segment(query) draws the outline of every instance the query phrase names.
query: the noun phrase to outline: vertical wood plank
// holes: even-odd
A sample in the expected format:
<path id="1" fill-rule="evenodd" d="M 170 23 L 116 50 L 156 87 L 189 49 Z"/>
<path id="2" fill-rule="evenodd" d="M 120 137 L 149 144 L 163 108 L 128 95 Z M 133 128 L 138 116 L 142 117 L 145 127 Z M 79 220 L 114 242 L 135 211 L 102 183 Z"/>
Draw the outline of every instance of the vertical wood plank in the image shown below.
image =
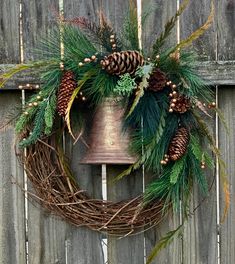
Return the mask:
<path id="1" fill-rule="evenodd" d="M 230 133 L 228 134 L 224 129 L 222 124 L 220 124 L 219 131 L 219 146 L 221 150 L 223 158 L 226 164 L 229 184 L 230 196 L 231 203 L 229 209 L 228 214 L 226 218 L 224 223 L 222 223 L 220 228 L 221 234 L 221 263 L 235 263 L 235 234 L 234 230 L 235 220 L 235 206 L 234 202 L 235 196 L 235 180 L 234 176 L 235 172 L 235 139 L 234 135 L 235 127 L 235 107 L 234 103 L 235 97 L 235 86 L 228 86 L 226 87 L 219 87 L 219 106 L 223 112 L 226 119 L 227 125 L 228 123 Z M 221 217 L 222 217 L 225 200 L 224 201 L 224 196 L 222 184 L 221 183 L 220 197 Z"/>
<path id="2" fill-rule="evenodd" d="M 24 207 L 24 193 L 19 186 L 23 187 L 23 171 L 16 156 L 14 147 L 15 139 L 14 127 L 11 125 L 0 131 L 0 201 L 1 199 L 0 208 L 0 259 L 2 264 L 12 263 L 21 264 L 25 263 L 26 258 L 25 247 L 25 230 Z M 20 98 L 19 93 L 7 92 L 2 92 L 0 95 L 0 104 L 1 108 L 0 123 L 1 125 L 5 123 L 6 119 L 14 106 L 20 105 Z"/>
<path id="3" fill-rule="evenodd" d="M 143 12 L 149 8 L 150 8 L 150 14 L 146 22 L 143 26 L 142 38 L 143 40 L 143 49 L 149 51 L 151 48 L 155 40 L 160 34 L 164 29 L 165 24 L 176 12 L 176 5 L 177 1 L 171 0 L 153 0 L 145 1 L 147 0 L 142 0 L 142 8 Z M 172 31 L 171 35 L 168 37 L 164 46 L 164 47 L 168 48 L 175 44 L 176 42 L 177 28 L 175 27 Z"/>
<path id="4" fill-rule="evenodd" d="M 218 13 L 216 16 L 217 23 L 218 27 L 217 31 L 218 37 L 218 59 L 224 61 L 235 60 L 235 41 L 234 43 L 235 35 L 235 31 L 234 27 L 235 21 L 235 0 L 219 0 L 221 1 L 217 1 L 217 7 Z"/>
<path id="5" fill-rule="evenodd" d="M 59 12 L 59 0 L 32 1 L 28 0 L 22 0 L 23 12 L 23 33 L 24 53 L 24 57 L 25 61 L 28 61 L 37 59 L 36 51 L 36 47 L 38 47 L 38 43 L 43 36 L 45 38 L 47 33 L 54 27 L 58 18 Z"/>
<path id="6" fill-rule="evenodd" d="M 216 213 L 216 197 L 215 182 L 210 192 L 208 197 L 203 201 L 203 196 L 197 188 L 194 188 L 194 192 L 192 201 L 190 207 L 192 213 L 191 217 L 185 225 L 183 244 L 183 263 L 195 264 L 202 263 L 216 263 L 217 259 L 217 236 Z M 214 180 L 214 174 L 207 172 L 208 177 L 209 181 L 210 186 Z M 200 207 L 194 212 L 194 209 L 201 203 Z"/>
<path id="7" fill-rule="evenodd" d="M 140 264 L 144 263 L 144 234 L 137 234 L 139 235 L 131 236 L 119 239 L 115 237 L 109 236 L 108 239 L 108 259 L 110 263 L 115 264 L 133 264 L 131 263 Z M 114 185 L 108 185 L 107 196 L 109 200 L 115 201 L 119 201 L 135 197 L 141 193 L 143 188 L 142 181 L 142 172 L 137 173 L 130 175 L 121 180 Z M 125 166 L 112 165 L 107 167 L 107 179 L 108 183 L 112 181 L 119 173 L 125 169 Z"/>
<path id="8" fill-rule="evenodd" d="M 0 17 L 0 63 L 18 63 L 19 61 L 19 6 L 19 2 L 17 1 L 1 0 Z"/>
<path id="9" fill-rule="evenodd" d="M 191 1 L 186 9 L 180 17 L 180 40 L 185 39 L 189 36 L 196 30 L 205 23 L 210 13 L 211 5 L 211 1 L 203 0 L 199 1 Z M 197 40 L 193 42 L 193 48 L 196 53 L 200 56 L 200 60 L 211 61 L 216 59 L 216 22 L 214 21 L 210 28 L 201 36 Z"/>

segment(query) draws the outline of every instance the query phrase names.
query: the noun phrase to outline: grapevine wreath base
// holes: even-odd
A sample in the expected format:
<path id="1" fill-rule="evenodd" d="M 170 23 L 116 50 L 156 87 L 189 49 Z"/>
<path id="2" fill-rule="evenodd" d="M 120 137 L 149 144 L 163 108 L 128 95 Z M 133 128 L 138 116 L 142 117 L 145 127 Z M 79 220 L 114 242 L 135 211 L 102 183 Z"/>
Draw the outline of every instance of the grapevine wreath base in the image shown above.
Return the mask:
<path id="1" fill-rule="evenodd" d="M 35 194 L 45 208 L 68 221 L 77 226 L 86 226 L 94 230 L 106 232 L 113 235 L 123 235 L 133 233 L 141 228 L 146 229 L 159 223 L 162 219 L 162 212 L 163 204 L 160 200 L 143 207 L 143 200 L 141 195 L 129 200 L 118 202 L 114 202 L 89 198 L 85 191 L 81 190 L 75 180 L 71 172 L 65 157 L 53 138 L 50 138 L 50 144 L 48 139 L 44 141 L 38 141 L 35 145 L 28 148 L 26 157 L 22 156 L 29 180 L 30 180 L 35 190 Z"/>

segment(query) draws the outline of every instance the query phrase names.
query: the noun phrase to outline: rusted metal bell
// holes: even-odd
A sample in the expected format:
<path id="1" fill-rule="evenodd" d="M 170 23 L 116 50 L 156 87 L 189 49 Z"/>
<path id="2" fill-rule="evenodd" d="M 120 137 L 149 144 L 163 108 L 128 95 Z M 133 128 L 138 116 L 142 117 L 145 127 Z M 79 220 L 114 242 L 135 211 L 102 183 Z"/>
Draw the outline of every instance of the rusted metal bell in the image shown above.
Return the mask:
<path id="1" fill-rule="evenodd" d="M 104 102 L 97 108 L 94 118 L 91 130 L 89 146 L 90 146 L 86 155 L 81 161 L 80 163 L 91 164 L 132 164 L 137 160 L 128 153 L 129 139 L 128 132 L 123 133 L 122 126 L 122 121 L 124 110 L 120 105 L 115 98 L 106 98 Z"/>

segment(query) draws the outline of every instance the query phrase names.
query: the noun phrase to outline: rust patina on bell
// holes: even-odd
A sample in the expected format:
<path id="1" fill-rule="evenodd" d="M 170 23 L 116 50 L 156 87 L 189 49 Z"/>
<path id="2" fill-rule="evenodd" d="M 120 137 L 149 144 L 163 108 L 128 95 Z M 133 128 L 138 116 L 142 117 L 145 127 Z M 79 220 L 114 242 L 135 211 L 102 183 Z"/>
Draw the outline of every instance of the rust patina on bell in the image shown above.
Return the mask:
<path id="1" fill-rule="evenodd" d="M 102 104 L 98 107 L 94 116 L 92 128 L 91 129 L 89 146 L 90 146 L 86 155 L 81 161 L 80 163 L 89 164 L 133 164 L 137 159 L 128 153 L 129 139 L 128 133 L 126 130 L 125 134 L 122 129 L 122 121 L 124 112 L 124 108 L 119 104 L 115 98 L 106 98 Z"/>

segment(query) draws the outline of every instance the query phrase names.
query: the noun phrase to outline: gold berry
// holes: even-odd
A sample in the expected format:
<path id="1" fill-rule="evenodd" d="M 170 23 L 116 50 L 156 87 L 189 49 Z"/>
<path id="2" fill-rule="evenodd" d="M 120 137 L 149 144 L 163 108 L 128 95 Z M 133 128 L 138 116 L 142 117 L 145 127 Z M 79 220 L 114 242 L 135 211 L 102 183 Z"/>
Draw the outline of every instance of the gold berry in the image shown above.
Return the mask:
<path id="1" fill-rule="evenodd" d="M 92 60 L 95 60 L 96 58 L 95 54 L 94 56 L 93 54 L 91 57 Z"/>
<path id="2" fill-rule="evenodd" d="M 30 114 L 26 111 L 23 113 L 26 115 Z"/>
<path id="3" fill-rule="evenodd" d="M 110 35 L 110 39 L 116 38 L 115 37 L 115 35 Z"/>
<path id="4" fill-rule="evenodd" d="M 175 107 L 175 103 L 171 103 L 170 107 L 171 105 L 171 107 Z"/>
<path id="5" fill-rule="evenodd" d="M 173 83 L 172 88 L 175 89 L 176 87 L 175 83 L 174 85 Z"/>
<path id="6" fill-rule="evenodd" d="M 170 107 L 169 112 L 171 112 L 172 114 L 173 110 L 172 107 L 171 109 Z"/>
<path id="7" fill-rule="evenodd" d="M 36 102 L 34 102 L 33 105 L 36 106 L 39 104 Z"/>
<path id="8" fill-rule="evenodd" d="M 174 96 L 175 95 L 178 93 L 175 91 L 172 92 Z"/>
<path id="9" fill-rule="evenodd" d="M 175 103 L 177 102 L 177 99 L 173 98 L 175 99 L 172 99 L 172 102 Z"/>
<path id="10" fill-rule="evenodd" d="M 31 103 L 29 103 L 29 107 L 32 107 L 34 105 Z"/>
<path id="11" fill-rule="evenodd" d="M 41 98 L 41 96 L 37 96 L 37 99 L 40 100 Z"/>
<path id="12" fill-rule="evenodd" d="M 168 95 L 171 97 L 173 97 L 173 94 L 171 93 Z"/>
<path id="13" fill-rule="evenodd" d="M 79 67 L 83 66 L 83 63 L 81 62 L 79 62 L 78 66 L 79 64 Z"/>

